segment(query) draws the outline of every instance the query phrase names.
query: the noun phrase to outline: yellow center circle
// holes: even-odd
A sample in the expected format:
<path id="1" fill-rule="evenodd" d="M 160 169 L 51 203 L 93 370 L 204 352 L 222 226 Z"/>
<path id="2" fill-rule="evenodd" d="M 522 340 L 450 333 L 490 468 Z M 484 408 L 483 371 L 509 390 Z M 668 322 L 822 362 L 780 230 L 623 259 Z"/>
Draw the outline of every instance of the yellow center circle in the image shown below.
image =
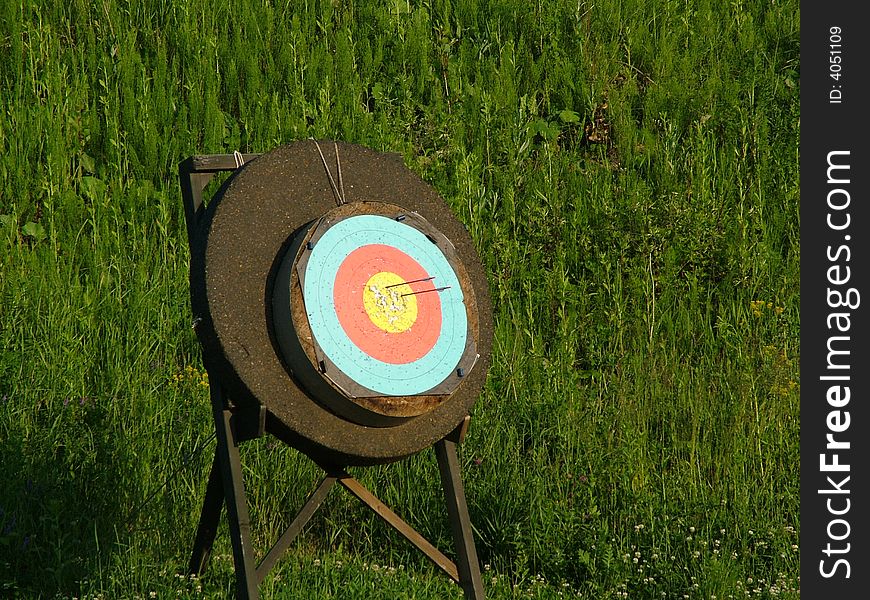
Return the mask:
<path id="1" fill-rule="evenodd" d="M 363 303 L 365 311 L 373 323 L 382 330 L 391 333 L 400 333 L 409 329 L 417 319 L 418 312 L 416 299 L 410 286 L 404 282 L 403 278 L 394 273 L 385 271 L 375 274 L 366 282 L 363 294 Z"/>

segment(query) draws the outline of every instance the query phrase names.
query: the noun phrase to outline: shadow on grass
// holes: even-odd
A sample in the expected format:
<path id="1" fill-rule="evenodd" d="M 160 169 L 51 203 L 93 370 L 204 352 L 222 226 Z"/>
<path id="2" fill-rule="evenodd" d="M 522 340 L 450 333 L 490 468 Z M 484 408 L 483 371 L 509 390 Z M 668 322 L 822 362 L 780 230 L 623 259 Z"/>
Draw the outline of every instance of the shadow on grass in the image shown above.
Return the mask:
<path id="1" fill-rule="evenodd" d="M 63 407 L 53 407 L 43 404 L 18 411 L 24 417 L 11 426 L 11 419 L 3 418 L 0 440 L 0 472 L 4 475 L 0 489 L 0 595 L 15 597 L 52 597 L 59 594 L 76 595 L 83 581 L 98 579 L 108 557 L 106 549 L 127 541 L 129 535 L 126 521 L 129 517 L 129 467 L 133 458 L 128 439 L 117 431 L 110 430 L 107 406 L 88 398 L 63 401 Z M 6 417 L 17 413 L 11 409 Z"/>

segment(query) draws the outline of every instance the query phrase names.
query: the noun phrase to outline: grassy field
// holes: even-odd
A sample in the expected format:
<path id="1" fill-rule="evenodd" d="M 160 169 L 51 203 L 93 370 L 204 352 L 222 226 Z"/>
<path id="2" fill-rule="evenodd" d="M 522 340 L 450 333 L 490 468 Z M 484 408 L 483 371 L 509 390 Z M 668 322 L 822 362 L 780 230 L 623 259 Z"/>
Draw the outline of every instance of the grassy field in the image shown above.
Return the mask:
<path id="1" fill-rule="evenodd" d="M 397 153 L 439 191 L 472 233 L 490 278 L 496 321 L 493 366 L 460 454 L 488 598 L 799 598 L 799 7 L 796 1 L 563 0 L 257 0 L 241 3 L 207 0 L 0 0 L 0 596 L 27 598 L 208 598 L 229 595 L 234 577 L 226 526 L 222 524 L 210 570 L 200 581 L 177 576 L 189 556 L 213 445 L 208 390 L 189 307 L 187 246 L 176 164 L 195 153 L 260 152 L 308 136 L 342 139 Z M 460 591 L 347 495 L 335 492 L 261 589 L 264 598 L 460 598 Z M 315 484 L 316 470 L 293 450 L 264 439 L 243 446 L 256 547 L 268 544 Z M 441 548 L 451 548 L 433 455 L 425 452 L 400 463 L 357 472 L 362 480 Z"/>

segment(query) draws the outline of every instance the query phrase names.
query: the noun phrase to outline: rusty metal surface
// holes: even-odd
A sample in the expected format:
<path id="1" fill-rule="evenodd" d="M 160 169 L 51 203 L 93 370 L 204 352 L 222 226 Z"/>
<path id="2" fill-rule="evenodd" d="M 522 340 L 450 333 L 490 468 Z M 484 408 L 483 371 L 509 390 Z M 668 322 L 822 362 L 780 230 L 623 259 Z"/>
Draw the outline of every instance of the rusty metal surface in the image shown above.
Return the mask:
<path id="1" fill-rule="evenodd" d="M 445 436 L 469 413 L 483 385 L 490 360 L 492 332 L 491 308 L 486 277 L 469 234 L 434 190 L 395 157 L 355 145 L 339 143 L 347 202 L 376 202 L 392 204 L 421 215 L 452 242 L 474 290 L 479 331 L 477 338 L 478 363 L 446 401 L 429 411 L 392 427 L 374 427 L 357 424 L 334 413 L 306 392 L 287 371 L 274 343 L 268 299 L 280 260 L 294 234 L 336 206 L 334 194 L 314 142 L 306 141 L 283 146 L 247 163 L 224 184 L 198 220 L 192 238 L 191 295 L 197 332 L 209 374 L 224 386 L 235 404 L 267 407 L 266 430 L 318 460 L 347 465 L 390 462 L 426 448 Z M 335 164 L 333 143 L 320 145 L 330 164 Z"/>

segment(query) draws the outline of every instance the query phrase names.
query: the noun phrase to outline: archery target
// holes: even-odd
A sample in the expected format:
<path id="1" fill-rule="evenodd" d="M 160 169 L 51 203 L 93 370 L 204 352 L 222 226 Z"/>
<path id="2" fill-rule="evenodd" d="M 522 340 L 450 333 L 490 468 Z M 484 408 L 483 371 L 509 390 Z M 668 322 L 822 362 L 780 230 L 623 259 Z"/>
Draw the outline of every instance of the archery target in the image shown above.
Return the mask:
<path id="1" fill-rule="evenodd" d="M 236 170 L 206 204 L 191 243 L 191 298 L 197 333 L 212 383 L 219 386 L 228 403 L 241 409 L 266 409 L 265 430 L 317 460 L 342 465 L 383 464 L 416 453 L 448 435 L 471 411 L 485 382 L 491 359 L 493 321 L 487 277 L 471 236 L 437 192 L 404 165 L 401 157 L 342 142 L 320 144 L 305 140 L 274 149 Z M 358 348 L 389 368 L 410 369 L 412 383 L 405 390 L 421 390 L 447 372 L 435 387 L 410 395 L 392 395 L 364 387 L 340 370 L 353 360 L 339 353 L 332 361 L 320 344 L 332 334 L 313 333 L 304 294 L 312 292 L 306 266 L 325 235 L 343 221 L 365 215 L 378 216 L 406 227 L 397 229 L 409 240 L 396 240 L 391 232 L 372 233 L 343 249 L 330 281 L 332 292 L 316 296 L 324 324 L 332 309 L 331 323 Z M 339 203 L 323 166 L 337 164 L 339 155 L 347 198 Z M 443 371 L 418 377 L 415 368 L 425 366 L 427 355 L 446 347 Z M 438 281 L 452 270 L 460 285 L 436 292 L 448 283 Z M 352 266 L 357 259 L 361 265 L 378 264 L 376 272 L 359 274 Z M 449 314 L 460 297 L 468 326 L 461 327 L 462 314 Z M 447 373 L 465 335 L 465 350 L 452 372 Z M 346 310 L 341 294 L 357 300 L 356 313 Z M 390 346 L 383 340 L 400 335 L 402 343 Z M 381 254 L 378 245 L 396 250 L 395 255 Z M 441 273 L 426 260 L 437 261 L 446 273 Z M 428 258 L 414 255 L 418 246 Z M 414 336 L 415 350 L 405 343 Z M 410 258 L 410 267 L 401 262 L 403 256 Z M 445 344 L 455 330 L 455 342 Z"/>
<path id="2" fill-rule="evenodd" d="M 463 289 L 452 265 L 432 236 L 411 225 L 383 215 L 364 214 L 352 216 L 322 225 L 303 252 L 308 256 L 297 265 L 305 312 L 316 347 L 324 359 L 325 375 L 341 386 L 345 377 L 367 392 L 353 395 L 411 396 L 429 393 L 446 380 L 457 377 L 457 366 L 466 354 L 469 332 Z"/>

